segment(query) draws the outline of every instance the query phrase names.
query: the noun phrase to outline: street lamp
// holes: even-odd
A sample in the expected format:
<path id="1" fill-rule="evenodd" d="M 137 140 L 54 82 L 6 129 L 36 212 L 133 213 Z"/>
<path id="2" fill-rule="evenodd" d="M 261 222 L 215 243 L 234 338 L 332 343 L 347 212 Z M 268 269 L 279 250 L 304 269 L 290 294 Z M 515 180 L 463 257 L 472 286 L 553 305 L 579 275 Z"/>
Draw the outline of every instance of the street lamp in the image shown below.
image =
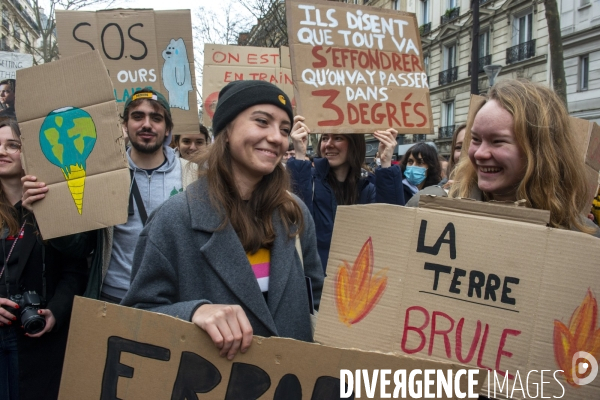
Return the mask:
<path id="1" fill-rule="evenodd" d="M 489 86 L 492 87 L 496 78 L 499 74 L 503 66 L 499 65 L 487 65 L 483 67 L 483 68 L 488 78 L 489 82 Z"/>

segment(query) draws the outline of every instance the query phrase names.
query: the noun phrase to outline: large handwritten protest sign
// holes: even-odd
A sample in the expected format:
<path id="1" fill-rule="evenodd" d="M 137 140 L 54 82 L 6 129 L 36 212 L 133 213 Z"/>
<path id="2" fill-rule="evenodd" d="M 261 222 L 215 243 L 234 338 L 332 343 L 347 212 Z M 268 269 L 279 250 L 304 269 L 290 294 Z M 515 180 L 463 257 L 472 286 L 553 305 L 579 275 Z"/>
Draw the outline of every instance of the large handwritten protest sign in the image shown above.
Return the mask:
<path id="1" fill-rule="evenodd" d="M 205 44 L 204 51 L 203 85 L 203 122 L 205 126 L 211 126 L 220 90 L 230 82 L 237 80 L 260 80 L 270 82 L 281 88 L 289 97 L 293 98 L 293 89 L 290 65 L 289 48 L 283 47 L 279 49 L 244 46 Z"/>
<path id="2" fill-rule="evenodd" d="M 346 398 L 390 398 L 394 391 L 403 398 L 423 398 L 423 393 L 441 393 L 437 399 L 455 399 L 454 393 L 476 392 L 483 382 L 485 374 L 477 369 L 468 371 L 474 379 L 467 378 L 466 371 L 455 363 L 428 361 L 406 357 L 352 350 L 344 350 L 290 339 L 254 337 L 252 344 L 246 354 L 237 354 L 232 362 L 219 356 L 219 351 L 206 333 L 194 324 L 168 316 L 77 297 L 75 298 L 59 398 L 64 400 L 81 399 L 137 399 L 170 400 L 213 399 L 238 400 L 254 399 L 269 400 L 340 400 L 340 370 L 345 369 L 352 374 L 356 371 L 371 378 L 358 381 L 359 391 L 348 389 Z M 427 371 L 453 377 L 449 391 L 441 390 L 440 384 L 430 375 L 428 381 L 423 378 Z M 380 380 L 374 371 L 388 371 L 386 382 Z"/>
<path id="3" fill-rule="evenodd" d="M 396 11 L 324 1 L 308 0 L 287 0 L 286 7 L 293 76 L 298 113 L 303 115 L 314 133 L 372 133 L 374 129 L 392 127 L 405 134 L 428 134 L 433 132 L 429 91 L 415 15 Z"/>
<path id="4" fill-rule="evenodd" d="M 0 80 L 9 79 L 15 79 L 17 70 L 30 67 L 33 65 L 33 55 L 29 54 L 25 54 L 14 52 L 10 52 L 0 51 Z"/>
<path id="5" fill-rule="evenodd" d="M 61 57 L 70 56 L 95 49 L 99 50 L 111 78 L 114 88 L 114 96 L 121 112 L 125 103 L 132 93 L 144 87 L 149 87 L 159 91 L 168 99 L 175 124 L 174 134 L 199 133 L 191 21 L 190 10 L 155 11 L 151 10 L 116 9 L 96 12 L 80 11 L 56 11 L 58 41 Z"/>
<path id="6" fill-rule="evenodd" d="M 19 94 L 16 98 L 16 108 L 23 141 L 23 163 L 26 173 L 37 177 L 38 181 L 45 182 L 49 189 L 44 200 L 33 203 L 33 210 L 44 239 L 116 225 L 127 222 L 127 207 L 130 179 L 124 144 L 111 82 L 101 58 L 97 51 L 86 53 L 38 66 L 17 71 Z"/>
<path id="7" fill-rule="evenodd" d="M 599 339 L 600 331 L 597 299 L 600 294 L 600 246 L 597 238 L 578 232 L 548 228 L 549 212 L 466 200 L 422 197 L 425 208 L 410 208 L 387 205 L 350 206 L 338 207 L 315 339 L 322 344 L 387 352 L 462 363 L 490 370 L 492 398 L 500 398 L 499 391 L 509 398 L 539 398 L 541 389 L 545 398 L 580 399 L 600 398 L 600 377 L 594 380 L 600 355 Z M 507 382 L 493 394 L 494 379 L 503 382 L 506 376 Z M 487 395 L 487 383 L 482 394 Z"/>

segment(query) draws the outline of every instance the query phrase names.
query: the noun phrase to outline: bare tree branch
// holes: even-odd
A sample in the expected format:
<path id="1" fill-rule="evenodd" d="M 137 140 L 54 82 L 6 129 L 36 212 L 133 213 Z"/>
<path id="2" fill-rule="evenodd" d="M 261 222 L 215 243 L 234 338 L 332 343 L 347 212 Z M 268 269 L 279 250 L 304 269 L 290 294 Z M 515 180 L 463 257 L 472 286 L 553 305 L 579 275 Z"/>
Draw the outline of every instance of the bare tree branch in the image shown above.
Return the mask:
<path id="1" fill-rule="evenodd" d="M 85 7 L 94 6 L 101 6 L 109 8 L 115 5 L 120 0 L 50 0 L 43 2 L 39 0 L 29 0 L 33 10 L 33 18 L 24 10 L 17 12 L 11 12 L 13 24 L 13 36 L 14 40 L 19 46 L 23 44 L 26 52 L 33 55 L 33 61 L 35 65 L 52 61 L 58 59 L 59 53 L 56 38 L 56 25 L 55 12 L 57 9 L 70 10 L 78 10 Z M 29 24 L 32 29 L 23 29 L 23 24 Z M 32 35 L 27 32 L 34 32 Z M 44 10 L 44 6 L 49 7 Z"/>

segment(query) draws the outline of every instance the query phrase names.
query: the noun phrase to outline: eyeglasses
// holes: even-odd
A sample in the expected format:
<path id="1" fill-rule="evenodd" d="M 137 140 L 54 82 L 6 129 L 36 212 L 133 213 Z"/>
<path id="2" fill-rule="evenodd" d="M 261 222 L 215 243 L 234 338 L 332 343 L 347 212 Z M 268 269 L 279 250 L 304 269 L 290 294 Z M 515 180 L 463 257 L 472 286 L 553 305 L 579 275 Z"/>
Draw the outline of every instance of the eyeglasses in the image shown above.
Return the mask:
<path id="1" fill-rule="evenodd" d="M 22 146 L 21 144 L 14 142 L 7 142 L 3 144 L 0 144 L 0 148 L 4 148 L 4 151 L 9 154 L 15 154 L 21 150 Z"/>

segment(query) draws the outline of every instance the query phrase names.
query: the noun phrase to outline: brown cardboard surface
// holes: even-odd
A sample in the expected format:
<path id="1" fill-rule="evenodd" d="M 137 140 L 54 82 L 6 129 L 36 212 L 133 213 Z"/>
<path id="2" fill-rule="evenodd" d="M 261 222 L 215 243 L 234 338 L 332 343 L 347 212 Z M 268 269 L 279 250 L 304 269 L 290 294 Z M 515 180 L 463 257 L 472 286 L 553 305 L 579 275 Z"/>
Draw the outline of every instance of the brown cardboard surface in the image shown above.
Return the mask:
<path id="1" fill-rule="evenodd" d="M 131 9 L 117 9 L 94 12 L 86 11 L 69 11 L 57 10 L 57 34 L 61 57 L 66 57 L 98 49 L 107 68 L 114 87 L 113 95 L 122 113 L 125 101 L 136 91 L 146 86 L 159 91 L 169 100 L 174 123 L 174 134 L 188 134 L 199 133 L 198 117 L 190 10 L 154 11 L 150 9 L 139 10 Z"/>
<path id="2" fill-rule="evenodd" d="M 325 400 L 339 397 L 339 382 L 333 392 L 324 391 L 322 384 L 340 378 L 340 369 L 365 369 L 370 372 L 374 369 L 407 369 L 407 375 L 414 369 L 439 369 L 455 371 L 464 367 L 455 364 L 355 350 L 345 350 L 287 339 L 254 337 L 252 344 L 246 354 L 237 354 L 232 363 L 219 355 L 218 351 L 206 333 L 193 324 L 168 316 L 77 297 L 74 304 L 59 398 L 64 400 L 110 398 L 133 399 L 181 399 L 185 398 L 226 399 L 254 398 L 279 400 L 300 398 L 285 393 L 282 380 L 300 385 L 301 398 Z M 373 398 L 378 399 L 381 392 L 378 384 Z M 466 379 L 461 379 L 461 390 L 466 391 Z M 365 398 L 365 389 L 363 385 L 361 398 Z M 484 380 L 478 377 L 480 386 Z"/>
<path id="3" fill-rule="evenodd" d="M 17 72 L 21 93 L 16 99 L 23 145 L 22 161 L 26 173 L 37 177 L 39 182 L 45 182 L 49 188 L 45 199 L 33 204 L 34 213 L 44 239 L 120 224 L 127 221 L 127 206 L 130 177 L 111 82 L 98 52 L 94 51 Z M 66 129 L 59 133 L 59 127 L 70 122 L 66 114 L 50 114 L 54 111 L 66 107 L 78 108 L 79 117 L 73 117 L 73 126 L 65 125 Z M 76 178 L 82 174 L 81 169 L 85 170 L 83 192 L 79 198 L 75 193 L 80 189 L 68 187 L 67 181 L 77 187 L 83 182 Z M 87 116 L 91 117 L 94 127 L 92 133 L 86 126 L 78 130 L 75 121 L 87 121 Z M 63 171 L 74 173 L 68 181 Z M 48 129 L 55 121 L 58 126 Z"/>
<path id="4" fill-rule="evenodd" d="M 533 223 L 544 226 L 548 224 L 550 220 L 550 212 L 547 210 L 540 210 L 518 206 L 513 203 L 487 202 L 482 202 L 469 199 L 457 199 L 428 195 L 421 195 L 419 199 L 419 207 L 444 211 L 455 212 L 477 216 L 497 218 L 518 221 Z"/>
<path id="5" fill-rule="evenodd" d="M 220 90 L 230 82 L 237 80 L 263 80 L 274 84 L 283 90 L 291 98 L 294 105 L 294 94 L 290 68 L 289 51 L 288 47 L 276 48 L 268 48 L 245 46 L 205 44 L 204 51 L 203 86 L 203 124 L 208 127 L 212 126 L 212 121 Z"/>
<path id="6" fill-rule="evenodd" d="M 600 378 L 588 385 L 576 387 L 569 384 L 558 370 L 571 374 L 571 359 L 559 366 L 557 355 L 566 348 L 557 333 L 566 331 L 579 345 L 571 349 L 592 353 L 599 360 L 598 349 L 593 350 L 593 335 L 599 335 L 597 297 L 600 293 L 600 241 L 590 235 L 527 223 L 427 209 L 418 209 L 380 204 L 338 207 L 315 339 L 322 344 L 416 356 L 434 360 L 461 362 L 498 372 L 499 380 L 506 371 L 512 376 L 519 372 L 522 388 L 529 371 L 536 370 L 529 379 L 529 390 L 534 393 L 533 381 L 540 385 L 540 370 L 551 370 L 544 377 L 544 396 L 555 396 L 565 399 L 592 399 L 600 396 Z M 515 379 L 508 386 L 517 388 L 512 398 L 524 398 Z M 488 285 L 499 288 L 485 299 L 485 289 Z M 578 327 L 570 326 L 570 321 L 582 321 Z M 485 282 L 479 293 L 476 288 L 480 282 Z"/>
<path id="7" fill-rule="evenodd" d="M 433 124 L 427 77 L 423 65 L 423 56 L 416 18 L 414 14 L 373 7 L 318 0 L 286 0 L 286 8 L 293 77 L 298 113 L 306 117 L 306 123 L 313 133 L 371 133 L 377 129 L 395 128 L 402 134 L 433 134 Z"/>

